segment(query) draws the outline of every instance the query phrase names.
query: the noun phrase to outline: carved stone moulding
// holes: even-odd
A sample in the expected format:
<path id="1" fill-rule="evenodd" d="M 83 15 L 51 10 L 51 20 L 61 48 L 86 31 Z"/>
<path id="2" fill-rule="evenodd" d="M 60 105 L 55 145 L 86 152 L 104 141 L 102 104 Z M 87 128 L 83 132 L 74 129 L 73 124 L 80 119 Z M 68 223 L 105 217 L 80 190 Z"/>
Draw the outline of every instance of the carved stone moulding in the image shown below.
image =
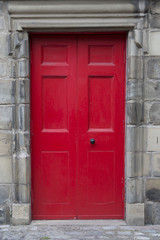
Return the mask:
<path id="1" fill-rule="evenodd" d="M 41 29 L 47 31 L 48 29 L 53 30 L 65 28 L 65 29 L 72 28 L 93 28 L 91 27 L 100 28 L 104 28 L 124 30 L 131 29 L 135 27 L 139 21 L 139 20 L 144 18 L 147 10 L 148 5 L 146 0 L 111 0 L 106 1 L 102 0 L 97 1 L 93 0 L 81 1 L 76 0 L 44 1 L 16 1 L 8 0 L 8 9 L 10 16 L 11 30 L 14 31 L 18 30 L 19 31 L 25 30 L 34 31 L 38 31 Z"/>

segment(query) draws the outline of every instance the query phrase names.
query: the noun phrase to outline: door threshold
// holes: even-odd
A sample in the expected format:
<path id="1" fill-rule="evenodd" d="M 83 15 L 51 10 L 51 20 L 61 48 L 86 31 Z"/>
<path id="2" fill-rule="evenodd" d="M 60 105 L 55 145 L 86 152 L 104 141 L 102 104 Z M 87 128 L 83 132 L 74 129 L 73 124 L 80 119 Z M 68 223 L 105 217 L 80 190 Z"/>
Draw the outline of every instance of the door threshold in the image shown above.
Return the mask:
<path id="1" fill-rule="evenodd" d="M 99 225 L 116 226 L 125 226 L 126 224 L 127 223 L 123 220 L 32 220 L 31 225 Z"/>

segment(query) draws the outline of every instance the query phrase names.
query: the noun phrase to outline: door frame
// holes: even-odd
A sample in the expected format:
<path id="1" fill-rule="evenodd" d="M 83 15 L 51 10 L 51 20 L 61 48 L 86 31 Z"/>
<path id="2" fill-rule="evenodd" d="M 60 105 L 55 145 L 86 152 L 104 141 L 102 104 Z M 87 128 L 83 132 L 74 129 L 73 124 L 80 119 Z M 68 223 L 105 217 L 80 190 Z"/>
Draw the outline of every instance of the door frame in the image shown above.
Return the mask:
<path id="1" fill-rule="evenodd" d="M 79 9 L 74 4 L 67 9 L 64 2 L 61 7 L 62 12 L 54 13 L 54 4 L 47 0 L 44 6 L 40 6 L 36 13 L 32 14 L 33 10 L 37 8 L 38 2 L 33 1 L 32 5 L 30 1 L 19 3 L 18 9 L 15 1 L 8 1 L 8 9 L 10 17 L 11 42 L 10 55 L 14 60 L 14 64 L 15 73 L 13 77 L 18 80 L 17 83 L 16 99 L 18 99 L 15 115 L 18 120 L 15 136 L 16 140 L 15 163 L 13 171 L 21 173 L 21 162 L 22 158 L 24 162 L 23 170 L 24 174 L 18 174 L 17 187 L 18 191 L 18 202 L 12 204 L 12 223 L 30 223 L 31 219 L 31 178 L 30 173 L 31 169 L 30 150 L 30 139 L 29 114 L 30 105 L 29 94 L 30 94 L 29 83 L 30 76 L 29 69 L 30 62 L 29 51 L 29 33 L 33 32 L 68 33 L 87 32 L 107 33 L 111 31 L 126 32 L 127 36 L 126 74 L 126 120 L 124 124 L 126 129 L 125 140 L 125 179 L 127 186 L 125 191 L 126 199 L 125 203 L 126 207 L 126 220 L 128 224 L 132 224 L 138 217 L 140 225 L 144 224 L 144 200 L 138 198 L 139 191 L 136 186 L 137 170 L 133 164 L 132 159 L 136 153 L 141 162 L 143 159 L 143 151 L 144 129 L 139 119 L 135 117 L 135 111 L 138 101 L 143 101 L 143 93 L 136 99 L 137 93 L 136 83 L 134 80 L 143 79 L 143 57 L 148 50 L 148 45 L 142 41 L 143 37 L 147 38 L 148 33 L 145 27 L 145 20 L 147 9 L 147 5 L 144 0 L 143 4 L 138 1 L 136 6 L 130 3 L 126 4 L 124 0 L 116 0 L 111 9 L 105 3 L 105 15 L 103 8 L 98 8 L 94 1 L 92 7 L 86 10 L 88 12 L 83 14 L 85 7 L 83 2 Z M 14 217 L 18 208 L 21 215 L 18 216 L 18 221 Z M 143 180 L 139 178 L 139 184 L 143 186 Z M 135 88 L 135 96 L 130 92 Z M 100 5 L 103 5 L 103 1 L 100 1 Z M 139 66 L 142 68 L 137 72 Z M 138 215 L 132 214 L 136 211 Z M 49 11 L 48 6 L 52 5 Z M 120 8 L 116 8 L 119 3 Z M 21 129 L 18 127 L 22 124 Z M 62 20 L 59 16 L 63 16 Z"/>
<path id="2" fill-rule="evenodd" d="M 63 40 L 65 35 L 70 37 L 71 35 L 71 40 L 73 35 L 73 37 L 77 37 L 79 35 L 85 35 L 89 36 L 89 37 L 93 35 L 96 37 L 96 35 L 100 36 L 99 40 L 103 38 L 103 35 L 110 35 L 115 37 L 122 36 L 124 40 L 124 57 L 123 62 L 122 64 L 124 69 L 124 73 L 127 71 L 126 70 L 126 48 L 127 32 L 123 31 L 124 32 L 119 32 L 115 31 L 117 32 L 80 32 L 74 33 L 76 32 L 72 32 L 50 33 L 36 33 L 29 33 L 30 40 L 32 41 L 32 37 L 34 40 L 34 36 L 40 35 L 38 37 L 43 39 L 43 35 L 44 37 L 47 35 L 49 39 L 51 35 L 53 38 L 58 35 L 58 39 L 59 37 L 60 39 L 61 35 Z M 122 194 L 123 203 L 124 205 L 125 199 L 125 186 L 124 182 L 125 176 L 125 159 L 123 159 L 123 175 L 122 180 L 120 179 L 118 179 L 122 181 L 123 188 L 122 191 L 123 196 Z M 33 182 L 31 177 L 31 211 L 33 207 L 34 198 L 32 192 L 33 194 L 34 189 L 32 189 L 33 185 Z M 33 176 L 35 171 L 33 167 L 32 161 L 33 157 L 32 158 L 33 154 L 31 151 L 31 176 Z M 126 91 L 126 78 L 125 73 L 124 76 L 124 77 L 122 80 L 124 84 L 124 87 L 123 92 L 125 93 Z M 31 108 L 32 107 L 32 112 L 30 109 L 30 115 L 31 123 L 34 121 L 33 120 L 32 114 L 33 110 L 33 105 L 29 107 Z M 32 54 L 34 54 L 32 47 L 30 49 L 30 59 L 31 59 L 30 63 L 31 64 L 32 60 Z M 123 103 L 122 101 L 123 108 L 123 112 L 125 109 L 125 94 L 123 96 Z M 122 128 L 124 133 L 123 138 L 123 142 L 125 143 L 125 128 L 123 124 Z M 30 99 L 30 105 L 31 105 L 33 97 L 33 90 L 31 90 L 32 93 Z M 123 146 L 123 156 L 125 156 L 125 145 L 124 143 Z M 32 77 L 32 73 L 30 77 L 30 82 L 34 81 L 33 80 Z M 30 140 L 31 148 L 32 146 L 32 136 Z M 124 220 L 124 215 L 125 211 L 123 211 L 123 216 L 122 220 Z M 86 219 L 91 219 L 90 216 L 88 216 L 88 214 Z M 32 123 L 31 125 L 30 123 L 30 130 L 32 127 Z M 112 219 L 110 215 L 108 219 Z M 118 215 L 117 219 L 121 219 Z M 118 164 L 118 160 L 119 159 L 115 160 Z M 76 179 L 76 183 L 78 180 L 79 179 Z M 123 123 L 125 120 L 124 118 Z M 62 220 L 64 217 L 63 215 Z M 32 68 L 31 65 L 30 68 Z M 33 70 L 30 71 L 33 72 Z M 32 85 L 31 82 L 30 85 Z M 78 175 L 78 173 L 75 174 Z M 124 117 L 125 119 L 125 114 Z M 32 135 L 32 130 L 31 133 Z"/>

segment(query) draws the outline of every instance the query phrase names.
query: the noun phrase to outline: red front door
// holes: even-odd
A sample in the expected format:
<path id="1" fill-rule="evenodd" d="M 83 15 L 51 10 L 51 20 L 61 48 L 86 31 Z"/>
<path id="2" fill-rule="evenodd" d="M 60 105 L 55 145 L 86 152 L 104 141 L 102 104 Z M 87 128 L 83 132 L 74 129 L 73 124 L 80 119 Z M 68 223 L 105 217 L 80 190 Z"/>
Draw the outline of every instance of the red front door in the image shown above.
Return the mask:
<path id="1" fill-rule="evenodd" d="M 124 34 L 76 35 L 31 35 L 31 143 L 32 165 L 32 219 L 119 219 L 124 217 L 124 120 L 125 98 L 125 38 Z"/>

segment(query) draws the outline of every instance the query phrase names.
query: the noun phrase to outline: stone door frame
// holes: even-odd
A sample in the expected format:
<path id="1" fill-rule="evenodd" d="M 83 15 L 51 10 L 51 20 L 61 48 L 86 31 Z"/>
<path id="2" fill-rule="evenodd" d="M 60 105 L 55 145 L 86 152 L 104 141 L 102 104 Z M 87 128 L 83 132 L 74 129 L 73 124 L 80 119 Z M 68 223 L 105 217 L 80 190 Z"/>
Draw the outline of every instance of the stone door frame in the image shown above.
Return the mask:
<path id="1" fill-rule="evenodd" d="M 30 104 L 30 93 L 29 80 L 30 76 L 29 69 L 30 62 L 29 49 L 29 32 L 86 32 L 93 32 L 124 31 L 128 32 L 127 39 L 126 74 L 126 116 L 125 149 L 125 162 L 126 170 L 125 174 L 126 188 L 126 220 L 128 224 L 143 225 L 144 221 L 143 171 L 143 159 L 145 147 L 144 144 L 145 133 L 142 121 L 143 117 L 143 89 L 144 55 L 148 53 L 148 40 L 147 1 L 143 0 L 136 1 L 122 0 L 107 1 L 99 0 L 97 5 L 95 0 L 89 1 L 67 1 L 62 0 L 60 5 L 57 1 L 41 1 L 14 1 L 10 0 L 8 3 L 8 9 L 10 21 L 10 50 L 9 54 L 12 58 L 12 73 L 16 83 L 15 101 L 16 101 L 15 113 L 16 119 L 16 125 L 14 133 L 13 164 L 14 167 L 13 172 L 17 186 L 18 201 L 12 204 L 12 224 L 29 224 L 31 220 L 31 184 L 30 137 L 31 131 L 29 122 Z M 133 180 L 137 179 L 137 185 L 133 184 Z M 139 165 L 135 163 L 138 159 Z M 133 162 L 132 158 L 135 158 Z"/>

